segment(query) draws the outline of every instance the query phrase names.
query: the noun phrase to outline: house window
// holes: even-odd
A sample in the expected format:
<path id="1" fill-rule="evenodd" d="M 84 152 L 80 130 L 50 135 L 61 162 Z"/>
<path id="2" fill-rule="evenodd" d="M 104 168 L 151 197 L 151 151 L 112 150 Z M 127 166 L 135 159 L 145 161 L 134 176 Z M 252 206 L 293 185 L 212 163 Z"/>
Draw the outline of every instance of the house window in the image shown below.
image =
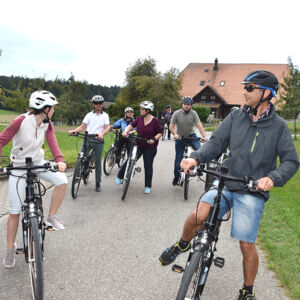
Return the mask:
<path id="1" fill-rule="evenodd" d="M 205 94 L 204 96 L 203 94 L 201 97 L 201 100 L 205 100 L 206 98 Z"/>
<path id="2" fill-rule="evenodd" d="M 207 67 L 204 71 L 204 72 L 208 72 L 209 70 Z"/>
<path id="3" fill-rule="evenodd" d="M 205 85 L 205 81 L 203 80 L 200 82 L 200 86 L 204 86 Z"/>
<path id="4" fill-rule="evenodd" d="M 225 81 L 221 81 L 220 84 L 220 86 L 224 86 L 225 85 Z"/>
<path id="5" fill-rule="evenodd" d="M 215 100 L 216 97 L 214 96 L 210 96 L 211 101 L 212 100 Z"/>

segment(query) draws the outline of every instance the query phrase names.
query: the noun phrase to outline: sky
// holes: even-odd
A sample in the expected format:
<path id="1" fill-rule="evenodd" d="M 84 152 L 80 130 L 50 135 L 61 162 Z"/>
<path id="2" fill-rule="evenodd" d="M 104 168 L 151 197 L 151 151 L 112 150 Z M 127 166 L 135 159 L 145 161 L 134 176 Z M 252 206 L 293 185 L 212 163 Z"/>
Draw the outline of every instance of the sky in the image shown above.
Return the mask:
<path id="1" fill-rule="evenodd" d="M 123 86 L 125 82 L 125 71 L 139 59 L 152 58 L 156 61 L 157 70 L 163 73 L 174 67 L 181 71 L 190 63 L 213 63 L 216 57 L 220 63 L 286 63 L 289 55 L 295 65 L 300 65 L 300 40 L 299 35 L 300 23 L 299 18 L 300 2 L 295 0 L 253 0 L 249 1 L 235 0 L 154 0 L 150 1 L 138 0 L 87 0 L 83 1 L 53 0 L 49 1 L 19 0 L 2 1 L 0 8 L 0 48 L 2 52 L 0 59 L 0 75 L 26 76 L 30 78 L 41 77 L 52 80 L 57 77 L 67 79 L 73 74 L 77 80 L 85 80 L 90 83 L 111 86 L 116 85 Z"/>

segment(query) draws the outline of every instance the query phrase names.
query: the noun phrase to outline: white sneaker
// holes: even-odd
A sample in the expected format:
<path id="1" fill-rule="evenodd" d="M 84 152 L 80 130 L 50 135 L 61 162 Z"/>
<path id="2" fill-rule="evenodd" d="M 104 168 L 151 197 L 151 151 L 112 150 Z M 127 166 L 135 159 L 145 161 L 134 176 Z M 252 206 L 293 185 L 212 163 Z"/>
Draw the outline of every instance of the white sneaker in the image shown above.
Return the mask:
<path id="1" fill-rule="evenodd" d="M 54 230 L 63 230 L 65 228 L 62 222 L 58 219 L 57 215 L 52 215 L 47 218 L 46 225 L 51 226 L 52 226 Z"/>
<path id="2" fill-rule="evenodd" d="M 13 268 L 15 265 L 15 252 L 17 248 L 17 244 L 15 242 L 14 244 L 14 248 L 12 249 L 7 249 L 6 252 L 5 256 L 3 260 L 4 267 L 7 268 Z"/>

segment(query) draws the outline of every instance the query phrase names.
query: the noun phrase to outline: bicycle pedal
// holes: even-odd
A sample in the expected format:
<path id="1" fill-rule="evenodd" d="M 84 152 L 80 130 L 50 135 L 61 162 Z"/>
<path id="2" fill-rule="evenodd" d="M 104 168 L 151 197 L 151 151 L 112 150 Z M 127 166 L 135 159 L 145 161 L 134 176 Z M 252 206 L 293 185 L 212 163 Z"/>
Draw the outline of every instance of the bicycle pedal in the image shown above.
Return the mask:
<path id="1" fill-rule="evenodd" d="M 225 259 L 221 257 L 216 257 L 214 260 L 215 267 L 216 266 L 220 268 L 223 268 L 225 263 Z"/>
<path id="2" fill-rule="evenodd" d="M 51 225 L 47 225 L 46 223 L 45 228 L 47 231 L 55 231 L 54 227 Z"/>
<path id="3" fill-rule="evenodd" d="M 181 266 L 174 264 L 172 267 L 172 271 L 179 273 L 183 273 L 184 272 L 184 268 Z"/>
<path id="4" fill-rule="evenodd" d="M 24 254 L 24 249 L 22 248 L 18 248 L 15 250 L 15 254 L 17 255 L 21 255 Z"/>
<path id="5" fill-rule="evenodd" d="M 141 168 L 140 167 L 136 167 L 135 170 L 137 172 L 141 172 Z"/>

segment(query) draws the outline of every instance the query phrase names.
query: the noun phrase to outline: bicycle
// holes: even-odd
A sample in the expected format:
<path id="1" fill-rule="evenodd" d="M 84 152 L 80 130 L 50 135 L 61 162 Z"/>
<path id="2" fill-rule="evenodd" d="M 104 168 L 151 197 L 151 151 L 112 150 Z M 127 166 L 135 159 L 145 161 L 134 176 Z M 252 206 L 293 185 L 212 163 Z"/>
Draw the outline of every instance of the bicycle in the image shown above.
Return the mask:
<path id="1" fill-rule="evenodd" d="M 167 133 L 168 131 L 168 127 L 167 123 L 163 118 L 161 121 L 162 130 L 163 128 L 162 140 L 165 140 L 166 138 Z"/>
<path id="2" fill-rule="evenodd" d="M 185 174 L 180 168 L 179 173 L 179 178 L 178 185 L 183 186 L 184 186 L 184 199 L 186 200 L 188 199 L 189 185 L 191 178 L 195 175 L 189 174 Z M 201 142 L 203 140 L 199 137 L 180 137 L 180 139 L 185 145 L 183 157 L 183 159 L 187 159 L 189 156 L 189 148 L 191 145 L 187 141 L 198 140 Z"/>
<path id="3" fill-rule="evenodd" d="M 127 149 L 126 144 L 123 145 L 121 149 L 119 157 L 117 154 L 117 146 L 120 139 L 120 131 L 118 130 L 111 130 L 115 135 L 115 137 L 114 141 L 109 149 L 106 153 L 104 159 L 103 166 L 103 170 L 106 175 L 110 175 L 116 163 L 117 163 L 119 168 L 120 168 L 124 161 L 126 156 Z"/>
<path id="4" fill-rule="evenodd" d="M 92 171 L 95 167 L 94 166 L 94 153 L 93 149 L 90 150 L 88 154 L 86 154 L 86 153 L 88 138 L 97 139 L 98 135 L 96 134 L 90 134 L 89 135 L 87 131 L 83 134 L 78 132 L 71 134 L 74 136 L 83 138 L 83 142 L 82 151 L 79 152 L 73 175 L 72 181 L 71 192 L 72 198 L 75 199 L 77 198 L 79 187 L 82 179 L 83 179 L 85 186 L 88 182 L 89 176 Z"/>
<path id="5" fill-rule="evenodd" d="M 228 221 L 230 217 L 230 210 L 227 219 L 217 219 L 223 190 L 225 186 L 225 181 L 232 181 L 244 183 L 245 186 L 242 189 L 230 191 L 235 191 L 249 190 L 247 191 L 258 193 L 266 199 L 264 193 L 258 190 L 256 190 L 257 182 L 247 177 L 239 178 L 227 175 L 229 169 L 221 167 L 219 172 L 205 169 L 205 165 L 202 164 L 194 170 L 200 177 L 203 172 L 219 178 L 219 182 L 216 188 L 218 192 L 214 199 L 214 203 L 210 210 L 207 218 L 201 230 L 196 231 L 186 265 L 185 269 L 177 265 L 172 265 L 172 270 L 176 272 L 183 273 L 183 275 L 177 295 L 176 300 L 182 300 L 187 299 L 200 300 L 212 262 L 219 268 L 223 268 L 225 263 L 225 259 L 221 257 L 217 257 L 213 259 L 222 220 L 223 221 Z"/>
<path id="6" fill-rule="evenodd" d="M 206 164 L 206 168 L 209 170 L 211 170 L 216 171 L 217 169 L 223 162 L 225 160 L 230 157 L 230 152 L 228 148 L 226 151 L 227 152 L 222 153 L 220 157 L 216 160 L 217 159 L 213 160 Z M 205 187 L 204 189 L 206 193 L 212 186 L 215 179 L 216 178 L 212 175 L 207 173 L 206 176 L 205 183 Z"/>
<path id="7" fill-rule="evenodd" d="M 26 196 L 23 204 L 22 205 L 22 220 L 23 242 L 23 248 L 16 248 L 16 254 L 18 255 L 25 254 L 25 262 L 29 264 L 30 278 L 32 294 L 34 300 L 42 300 L 43 298 L 44 291 L 43 270 L 44 250 L 45 230 L 53 231 L 53 227 L 48 225 L 44 222 L 44 218 L 42 202 L 42 198 L 45 194 L 46 190 L 45 186 L 41 183 L 34 170 L 42 169 L 43 171 L 50 170 L 54 172 L 59 169 L 51 163 L 46 163 L 43 165 L 32 165 L 32 157 L 27 157 L 25 160 L 26 165 L 18 167 L 9 166 L 0 169 L 0 172 L 5 175 L 16 176 L 22 178 L 26 178 L 27 187 L 26 188 Z M 26 171 L 25 175 L 18 176 L 11 173 L 12 170 L 22 170 Z"/>
<path id="8" fill-rule="evenodd" d="M 126 166 L 125 173 L 123 180 L 123 191 L 121 199 L 125 200 L 129 185 L 133 178 L 135 174 L 135 172 L 141 172 L 141 168 L 139 167 L 135 167 L 137 160 L 137 155 L 138 147 L 136 143 L 137 140 L 142 141 L 148 143 L 147 139 L 136 136 L 130 136 L 129 134 L 128 138 L 131 140 L 132 144 L 132 148 L 131 152 L 128 157 Z"/>

